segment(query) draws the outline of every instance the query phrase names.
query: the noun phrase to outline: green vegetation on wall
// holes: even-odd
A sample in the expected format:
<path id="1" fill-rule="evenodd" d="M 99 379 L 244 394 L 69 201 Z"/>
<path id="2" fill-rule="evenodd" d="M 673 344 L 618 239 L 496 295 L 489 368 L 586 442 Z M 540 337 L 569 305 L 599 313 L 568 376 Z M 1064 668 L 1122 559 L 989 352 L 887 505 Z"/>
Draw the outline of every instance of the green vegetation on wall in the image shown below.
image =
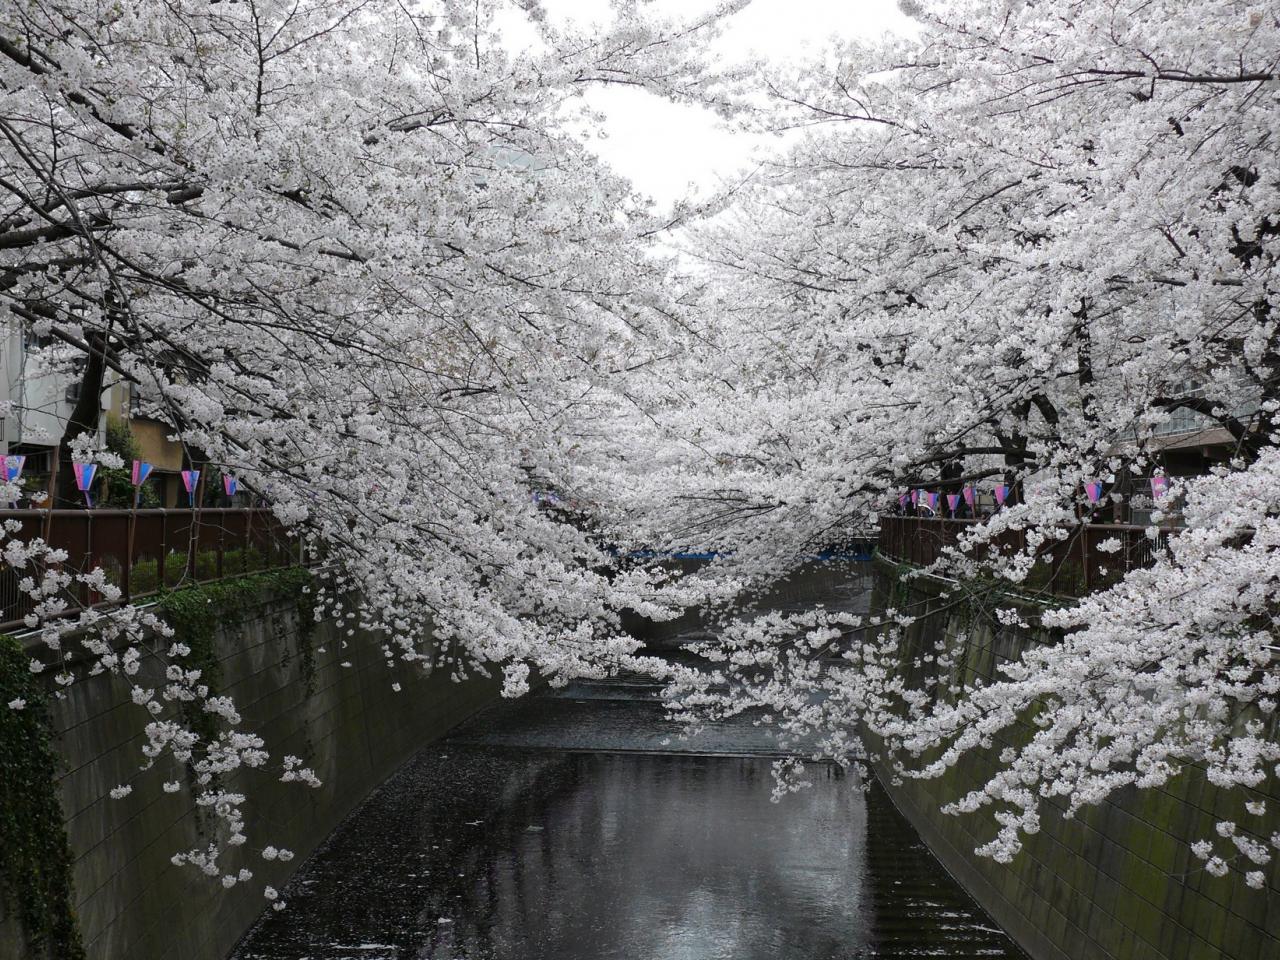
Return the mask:
<path id="1" fill-rule="evenodd" d="M 32 948 L 32 955 L 67 960 L 83 960 L 85 955 L 73 909 L 72 861 L 58 791 L 58 764 L 44 680 L 30 672 L 28 655 L 19 640 L 0 633 L 0 897 L 0 913 L 16 919 Z M 272 570 L 230 580 L 198 585 L 160 595 L 155 612 L 175 630 L 175 639 L 191 649 L 182 666 L 198 670 L 214 696 L 224 680 L 214 641 L 219 626 L 239 623 L 266 593 L 274 600 L 291 599 L 296 605 L 298 621 L 296 634 L 304 681 L 309 695 L 314 685 L 314 585 L 310 571 L 298 567 Z M 183 704 L 183 721 L 207 744 L 218 736 L 218 719 L 194 703 Z M 292 632 L 277 628 L 283 638 Z"/>
<path id="2" fill-rule="evenodd" d="M 85 956 L 72 910 L 72 866 L 61 806 L 57 794 L 57 762 L 50 742 L 51 730 L 45 691 L 39 679 L 31 673 L 22 645 L 12 637 L 0 634 L 0 756 L 3 760 L 3 774 L 0 778 L 0 896 L 16 916 L 37 951 L 62 960 L 78 960 Z M 21 709 L 9 705 L 21 700 Z"/>
<path id="3" fill-rule="evenodd" d="M 197 585 L 163 594 L 157 599 L 155 613 L 175 631 L 174 640 L 188 646 L 190 653 L 181 660 L 185 669 L 200 669 L 202 683 L 208 686 L 211 696 L 220 692 L 223 678 L 214 642 L 217 629 L 221 624 L 239 622 L 252 603 L 266 591 L 279 596 L 292 596 L 297 604 L 299 642 L 304 678 L 310 692 L 315 672 L 311 639 L 314 632 L 314 596 L 311 572 L 301 567 L 289 567 L 233 579 Z M 194 702 L 183 703 L 183 722 L 207 744 L 217 738 L 217 718 Z"/>

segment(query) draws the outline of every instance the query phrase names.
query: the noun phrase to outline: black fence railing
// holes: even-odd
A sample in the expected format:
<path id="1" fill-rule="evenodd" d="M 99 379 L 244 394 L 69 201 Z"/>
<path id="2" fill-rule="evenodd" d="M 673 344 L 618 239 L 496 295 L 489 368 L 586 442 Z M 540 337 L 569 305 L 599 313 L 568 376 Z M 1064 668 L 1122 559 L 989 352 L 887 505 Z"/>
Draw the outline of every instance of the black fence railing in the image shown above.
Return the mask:
<path id="1" fill-rule="evenodd" d="M 68 555 L 60 568 L 75 575 L 102 568 L 108 582 L 121 589 L 123 603 L 186 584 L 207 582 L 302 562 L 301 541 L 290 537 L 269 508 L 203 508 L 193 509 L 0 510 L 0 522 L 18 521 L 22 528 L 8 536 L 23 543 L 39 538 Z M 39 571 L 13 569 L 0 558 L 0 632 L 23 627 L 36 602 L 18 586 L 23 576 L 39 576 Z M 80 607 L 104 603 L 102 594 L 85 584 L 72 583 L 70 600 Z"/>
<path id="2" fill-rule="evenodd" d="M 1036 561 L 1020 590 L 1074 599 L 1115 584 L 1131 570 L 1151 565 L 1157 556 L 1168 550 L 1168 540 L 1177 528 L 1159 528 L 1152 538 L 1147 527 L 1125 524 L 1089 524 L 1076 527 L 1065 539 L 1047 541 L 1036 546 Z M 887 558 L 925 567 L 939 559 L 947 548 L 956 546 L 965 531 L 980 521 L 972 519 L 891 516 L 882 518 L 877 550 Z M 993 553 L 1004 555 L 1027 552 L 1027 532 L 1010 530 L 971 550 L 969 555 L 978 560 L 990 559 Z"/>

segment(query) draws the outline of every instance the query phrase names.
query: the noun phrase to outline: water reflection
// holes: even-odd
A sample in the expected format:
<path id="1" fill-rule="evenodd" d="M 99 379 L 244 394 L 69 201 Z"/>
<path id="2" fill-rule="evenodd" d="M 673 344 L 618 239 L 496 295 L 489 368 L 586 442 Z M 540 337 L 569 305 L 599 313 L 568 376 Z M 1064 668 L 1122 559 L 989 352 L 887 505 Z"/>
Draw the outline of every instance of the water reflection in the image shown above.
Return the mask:
<path id="1" fill-rule="evenodd" d="M 471 861 L 428 912 L 441 914 L 417 955 L 432 958 L 662 958 L 700 960 L 857 955 L 862 929 L 862 805 L 839 783 L 804 792 L 787 818 L 768 800 L 768 763 L 759 759 L 590 754 L 567 756 L 560 772 L 563 785 L 508 847 Z M 815 836 L 840 839 L 815 845 Z"/>
<path id="2" fill-rule="evenodd" d="M 422 960 L 778 960 L 890 956 L 1013 957 L 1018 954 L 945 875 L 880 792 L 865 796 L 843 772 L 831 765 L 812 765 L 812 787 L 777 804 L 770 803 L 770 757 L 569 750 L 484 743 L 539 735 L 536 725 L 520 725 L 518 705 L 473 725 L 442 745 L 427 750 L 350 819 L 287 891 L 291 909 L 267 917 L 241 947 L 241 960 L 418 958 Z M 619 727 L 605 722 L 595 733 L 616 745 Z M 566 709 L 600 701 L 563 697 Z"/>
<path id="3" fill-rule="evenodd" d="M 767 730 L 742 717 L 685 742 L 665 720 L 651 684 L 618 682 L 580 685 L 503 705 L 480 716 L 442 743 L 429 746 L 348 821 L 287 889 L 288 911 L 268 914 L 239 947 L 239 960 L 391 960 L 833 960 L 870 957 L 1021 957 L 1014 947 L 953 883 L 879 791 L 864 794 L 838 766 L 811 764 L 811 787 L 776 804 L 770 802 L 772 757 L 778 752 Z M 815 582 L 824 596 L 855 605 L 863 595 L 827 575 Z M 778 606 L 805 602 L 803 585 L 778 598 Z"/>

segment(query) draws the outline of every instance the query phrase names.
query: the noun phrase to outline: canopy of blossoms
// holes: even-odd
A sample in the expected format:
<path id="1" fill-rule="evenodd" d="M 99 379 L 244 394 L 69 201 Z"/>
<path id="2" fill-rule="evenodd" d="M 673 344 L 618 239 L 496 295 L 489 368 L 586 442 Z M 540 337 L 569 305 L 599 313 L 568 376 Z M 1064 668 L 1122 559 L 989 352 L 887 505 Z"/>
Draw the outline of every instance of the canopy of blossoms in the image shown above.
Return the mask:
<path id="1" fill-rule="evenodd" d="M 49 340 L 49 363 L 122 377 L 198 458 L 233 471 L 324 559 L 321 607 L 376 638 L 388 659 L 413 657 L 428 627 L 460 669 L 495 663 L 518 694 L 533 670 L 554 681 L 630 668 L 666 673 L 621 626 L 624 611 L 661 619 L 695 604 L 725 609 L 727 627 L 705 650 L 719 673 L 677 673 L 671 695 L 692 715 L 765 705 L 787 730 L 821 728 L 832 756 L 861 758 L 858 729 L 874 729 L 907 776 L 937 773 L 1036 705 L 1043 731 L 960 809 L 994 808 L 1000 828 L 987 853 L 1009 857 L 1049 796 L 1091 804 L 1124 784 L 1157 785 L 1193 759 L 1245 798 L 1280 762 L 1266 729 L 1275 706 L 1277 477 L 1280 23 L 1264 5 L 1230 1 L 903 2 L 919 29 L 910 39 L 844 42 L 790 74 L 723 70 L 705 51 L 738 1 L 683 22 L 663 22 L 619 1 L 611 27 L 587 35 L 551 25 L 537 3 L 459 0 L 114 5 L 58 0 L 0 10 L 0 297 L 5 323 Z M 838 536 L 870 530 L 905 490 L 947 482 L 1007 485 L 1010 499 L 934 572 L 1025 581 L 1035 557 L 978 549 L 1009 528 L 1034 544 L 1077 535 L 1091 482 L 1120 502 L 1155 468 L 1155 437 L 1170 417 L 1190 411 L 1226 433 L 1231 453 L 1211 474 L 1174 485 L 1186 528 L 1156 565 L 1045 619 L 1068 639 L 1028 655 L 1002 681 L 943 702 L 894 678 L 895 618 L 830 669 L 810 655 L 854 624 L 844 617 L 734 618 L 733 604 Z M 762 127 L 797 130 L 792 147 L 735 192 L 661 218 L 583 145 L 583 90 L 621 83 Z M 68 613 L 67 576 L 40 541 L 7 536 L 4 561 L 26 571 L 52 668 L 66 684 L 64 638 L 87 645 L 98 667 L 134 674 L 141 636 L 165 628 L 140 607 Z M 198 753 L 226 844 L 244 843 L 243 797 L 214 794 L 218 773 L 270 758 L 227 701 L 212 702 L 225 727 L 218 744 L 197 744 L 169 703 L 203 697 L 199 677 L 172 665 L 168 689 L 133 688 L 147 723 L 149 757 Z M 635 546 L 716 548 L 724 557 L 685 579 L 624 557 Z M 538 31 L 537 49 L 508 50 L 492 23 L 510 5 Z M 1264 862 L 1265 848 L 1233 841 L 1209 863 Z M 178 855 L 218 877 L 218 847 Z M 63 455 L 110 461 L 71 431 Z M 574 510 L 546 509 L 537 492 L 570 498 Z M 281 776 L 313 781 L 289 761 Z"/>

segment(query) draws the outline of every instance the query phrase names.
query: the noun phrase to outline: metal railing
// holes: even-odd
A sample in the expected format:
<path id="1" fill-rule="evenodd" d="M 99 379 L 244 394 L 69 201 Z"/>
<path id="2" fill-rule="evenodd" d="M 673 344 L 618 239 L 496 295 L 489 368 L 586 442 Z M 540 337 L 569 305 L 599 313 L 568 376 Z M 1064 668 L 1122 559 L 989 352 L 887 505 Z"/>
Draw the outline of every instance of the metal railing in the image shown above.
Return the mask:
<path id="1" fill-rule="evenodd" d="M 1074 599 L 1115 584 L 1133 569 L 1149 566 L 1168 549 L 1169 538 L 1178 528 L 1160 528 L 1152 538 L 1147 527 L 1127 524 L 1084 524 L 1072 530 L 1064 540 L 1050 540 L 1036 546 L 1036 560 L 1026 580 L 1017 585 L 1020 591 Z M 877 550 L 888 558 L 918 566 L 928 566 L 940 558 L 946 548 L 956 546 L 965 531 L 981 521 L 970 519 L 891 516 L 882 518 Z M 1006 556 L 1027 552 L 1027 532 L 1010 530 L 995 535 L 990 542 L 975 547 L 967 554 L 978 561 L 991 559 L 993 554 Z M 1103 543 L 1115 549 L 1101 550 Z"/>
<path id="2" fill-rule="evenodd" d="M 0 522 L 17 521 L 23 526 L 5 538 L 25 542 L 40 538 L 68 555 L 60 569 L 75 574 L 102 568 L 108 581 L 121 589 L 120 603 L 135 600 L 182 585 L 207 582 L 267 569 L 293 565 L 302 561 L 301 541 L 288 536 L 269 508 L 203 508 L 199 509 L 93 509 L 38 509 L 0 511 Z M 35 602 L 18 586 L 22 576 L 39 576 L 39 571 L 15 570 L 0 558 L 0 631 L 22 627 Z M 72 583 L 70 599 L 80 606 L 90 606 L 105 602 L 101 593 L 82 583 Z"/>

